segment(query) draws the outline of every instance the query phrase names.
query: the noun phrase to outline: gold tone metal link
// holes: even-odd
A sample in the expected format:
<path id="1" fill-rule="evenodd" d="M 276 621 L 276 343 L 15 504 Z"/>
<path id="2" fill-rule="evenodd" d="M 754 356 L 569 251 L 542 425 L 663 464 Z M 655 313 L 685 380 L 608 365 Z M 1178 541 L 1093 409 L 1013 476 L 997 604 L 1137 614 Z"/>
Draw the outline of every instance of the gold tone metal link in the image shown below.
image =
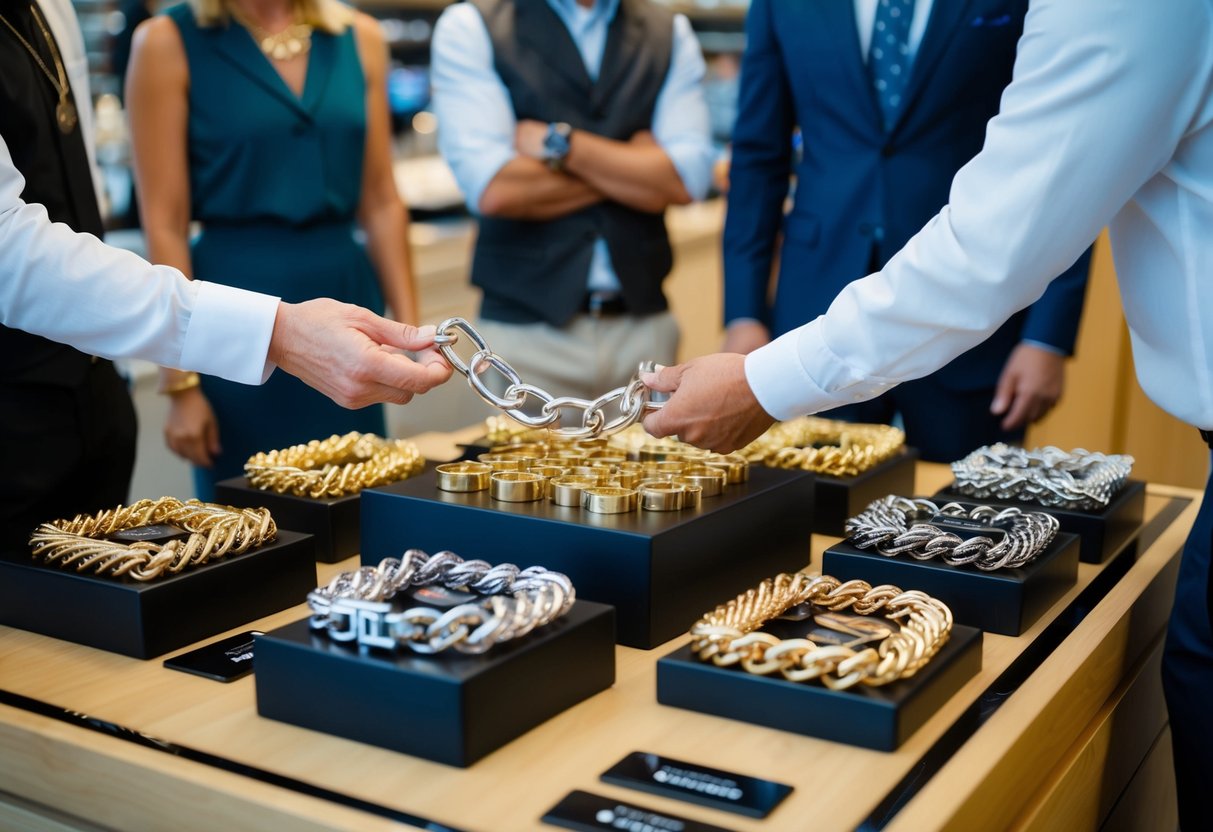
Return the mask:
<path id="1" fill-rule="evenodd" d="M 836 477 L 849 477 L 858 475 L 893 457 L 903 449 L 906 438 L 901 430 L 887 425 L 859 424 L 813 417 L 802 417 L 773 425 L 763 434 L 737 453 L 752 462 L 760 462 L 770 467 L 799 469 Z"/>
<path id="2" fill-rule="evenodd" d="M 412 442 L 385 439 L 375 435 L 352 432 L 347 434 L 253 455 L 245 465 L 245 472 L 251 486 L 263 490 L 315 499 L 335 498 L 359 493 L 363 489 L 401 481 L 421 472 L 426 462 Z"/>

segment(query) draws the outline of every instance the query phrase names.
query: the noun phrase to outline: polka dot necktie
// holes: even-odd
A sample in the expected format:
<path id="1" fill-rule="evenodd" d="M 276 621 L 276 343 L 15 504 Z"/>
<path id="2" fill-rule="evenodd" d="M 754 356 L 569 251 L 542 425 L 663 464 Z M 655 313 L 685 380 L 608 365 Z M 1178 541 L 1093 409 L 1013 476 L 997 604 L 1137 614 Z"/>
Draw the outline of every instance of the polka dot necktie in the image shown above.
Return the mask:
<path id="1" fill-rule="evenodd" d="M 877 94 L 885 129 L 891 128 L 902 105 L 908 79 L 910 65 L 908 43 L 908 37 L 914 9 L 914 0 L 879 0 L 868 57 L 868 67 Z"/>

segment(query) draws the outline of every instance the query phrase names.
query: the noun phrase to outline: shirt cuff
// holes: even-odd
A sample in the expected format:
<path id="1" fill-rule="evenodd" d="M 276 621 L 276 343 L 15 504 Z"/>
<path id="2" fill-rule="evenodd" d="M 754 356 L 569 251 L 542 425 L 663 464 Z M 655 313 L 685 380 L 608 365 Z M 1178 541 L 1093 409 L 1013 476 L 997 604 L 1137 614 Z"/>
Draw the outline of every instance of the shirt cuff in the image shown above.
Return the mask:
<path id="1" fill-rule="evenodd" d="M 211 282 L 195 281 L 191 285 L 197 285 L 195 302 L 187 326 L 181 357 L 181 368 L 245 384 L 258 385 L 268 379 L 276 366 L 267 358 L 280 298 L 270 296 Z"/>
<path id="2" fill-rule="evenodd" d="M 1020 343 L 1032 346 L 1052 354 L 1068 358 L 1071 354 L 1061 348 L 1045 342 L 1033 339 L 1023 338 Z"/>

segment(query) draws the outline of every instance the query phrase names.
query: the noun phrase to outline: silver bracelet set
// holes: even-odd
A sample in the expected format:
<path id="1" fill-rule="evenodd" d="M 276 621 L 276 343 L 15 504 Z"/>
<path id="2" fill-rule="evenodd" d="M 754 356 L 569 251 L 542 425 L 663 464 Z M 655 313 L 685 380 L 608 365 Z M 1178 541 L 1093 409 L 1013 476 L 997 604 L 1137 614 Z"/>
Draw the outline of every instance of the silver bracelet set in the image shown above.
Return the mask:
<path id="1" fill-rule="evenodd" d="M 481 560 L 465 560 L 446 550 L 433 555 L 415 549 L 407 551 L 400 559 L 388 558 L 377 565 L 339 574 L 327 585 L 309 593 L 312 629 L 326 631 L 329 637 L 339 642 L 354 642 L 363 647 L 391 650 L 402 647 L 423 654 L 437 653 L 450 648 L 466 654 L 481 654 L 500 643 L 518 638 L 565 615 L 573 605 L 576 593 L 568 576 L 536 566 L 521 569 L 513 564 L 491 565 Z M 423 587 L 435 588 L 454 603 L 446 608 L 414 607 L 393 612 L 392 598 L 402 591 Z M 462 598 L 462 593 L 473 593 L 481 597 Z"/>
<path id="2" fill-rule="evenodd" d="M 1068 453 L 1052 446 L 1029 450 L 998 443 L 980 448 L 951 465 L 955 480 L 954 490 L 971 497 L 996 501 L 1012 500 L 1037 503 L 1044 506 L 1071 509 L 1098 509 L 1106 506 L 1128 478 L 1134 459 L 1126 455 L 1108 455 L 1076 449 Z"/>
<path id="3" fill-rule="evenodd" d="M 957 503 L 949 503 L 941 507 L 928 500 L 890 496 L 874 502 L 859 515 L 847 521 L 845 528 L 852 545 L 862 549 L 871 549 L 890 557 L 905 553 L 919 560 L 938 558 L 952 565 L 971 564 L 984 571 L 1024 566 L 1042 553 L 1053 540 L 1059 528 L 1058 519 L 1042 512 L 1026 512 L 1014 507 L 999 510 L 988 506 L 965 507 Z M 973 536 L 962 536 L 939 526 L 947 524 L 966 529 Z"/>

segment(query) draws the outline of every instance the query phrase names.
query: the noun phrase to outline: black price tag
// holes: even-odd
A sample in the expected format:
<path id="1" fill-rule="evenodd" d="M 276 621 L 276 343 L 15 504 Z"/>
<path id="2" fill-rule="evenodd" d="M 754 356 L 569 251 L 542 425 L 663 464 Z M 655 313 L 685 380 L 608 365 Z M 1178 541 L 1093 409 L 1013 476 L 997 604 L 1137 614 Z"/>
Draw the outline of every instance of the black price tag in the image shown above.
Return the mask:
<path id="1" fill-rule="evenodd" d="M 1012 520 L 1005 520 L 995 524 L 981 520 L 967 517 L 942 514 L 935 514 L 928 523 L 943 531 L 953 534 L 964 540 L 968 540 L 978 537 L 985 537 L 990 539 L 996 544 L 1000 543 L 1012 526 Z"/>
<path id="2" fill-rule="evenodd" d="M 580 832 L 599 832 L 603 830 L 623 830 L 627 832 L 731 832 L 724 828 L 664 813 L 655 812 L 638 806 L 584 791 L 577 790 L 570 793 L 544 815 L 542 819 L 545 823 Z"/>
<path id="3" fill-rule="evenodd" d="M 230 682 L 253 672 L 253 656 L 254 636 L 261 635 L 260 631 L 249 631 L 207 645 L 166 660 L 164 667 L 198 675 L 220 682 Z"/>
<path id="4" fill-rule="evenodd" d="M 126 529 L 112 533 L 108 536 L 109 540 L 126 543 L 149 542 L 162 545 L 176 539 L 187 539 L 191 533 L 184 529 L 170 524 L 153 524 Z"/>
<path id="5" fill-rule="evenodd" d="M 794 789 L 790 785 L 720 770 L 672 759 L 651 753 L 632 752 L 600 776 L 604 782 L 757 818 L 764 818 Z"/>

